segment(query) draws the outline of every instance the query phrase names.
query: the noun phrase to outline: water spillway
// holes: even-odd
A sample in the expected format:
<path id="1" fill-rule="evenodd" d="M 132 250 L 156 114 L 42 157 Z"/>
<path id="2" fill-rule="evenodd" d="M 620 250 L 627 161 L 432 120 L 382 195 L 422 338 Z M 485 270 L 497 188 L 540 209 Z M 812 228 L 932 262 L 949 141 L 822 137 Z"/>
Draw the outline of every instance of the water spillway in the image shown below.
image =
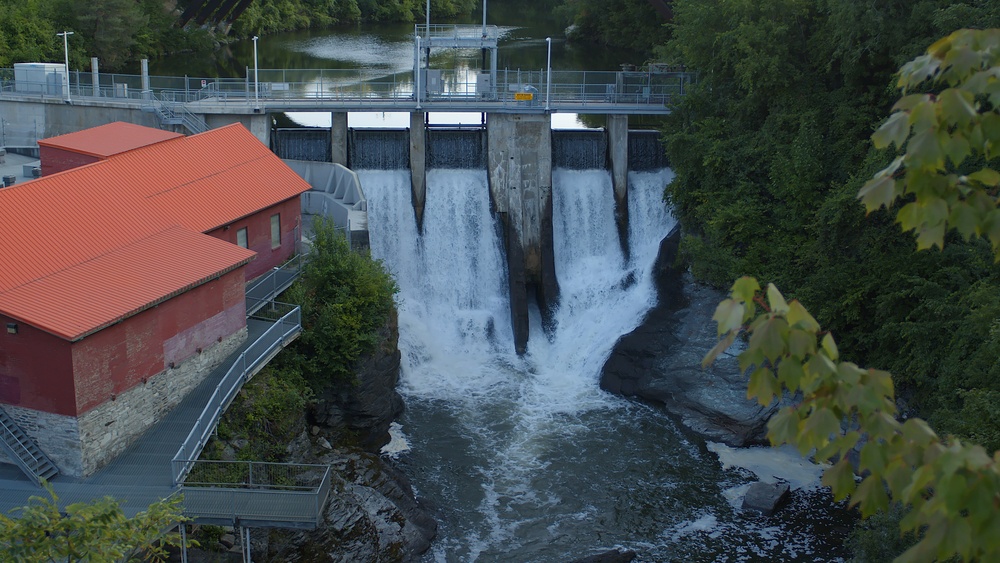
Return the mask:
<path id="1" fill-rule="evenodd" d="M 619 247 L 609 171 L 556 169 L 553 174 L 555 264 L 562 295 L 548 331 L 541 330 L 542 313 L 533 306 L 526 353 L 518 355 L 511 337 L 506 261 L 497 217 L 491 210 L 486 176 L 481 170 L 428 170 L 424 232 L 417 231 L 410 206 L 407 171 L 358 171 L 369 201 L 372 253 L 397 276 L 402 379 L 401 388 L 408 406 L 401 422 L 412 447 L 399 461 L 419 494 L 435 502 L 440 534 L 423 561 L 567 561 L 619 546 L 637 550 L 641 561 L 694 561 L 817 560 L 827 547 L 814 538 L 813 529 L 825 521 L 807 505 L 793 507 L 768 520 L 739 512 L 734 500 L 746 486 L 746 478 L 720 469 L 716 456 L 685 436 L 660 411 L 600 391 L 598 374 L 618 338 L 639 324 L 656 299 L 651 273 L 661 239 L 674 223 L 661 195 L 672 173 L 662 170 L 629 174 L 629 258 Z"/>

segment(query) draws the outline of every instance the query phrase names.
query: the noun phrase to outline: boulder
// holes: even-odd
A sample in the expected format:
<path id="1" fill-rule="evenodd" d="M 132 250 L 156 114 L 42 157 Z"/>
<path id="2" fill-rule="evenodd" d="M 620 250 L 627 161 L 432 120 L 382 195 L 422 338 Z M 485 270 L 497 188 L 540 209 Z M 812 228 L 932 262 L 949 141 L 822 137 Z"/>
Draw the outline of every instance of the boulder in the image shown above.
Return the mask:
<path id="1" fill-rule="evenodd" d="M 787 483 L 776 483 L 756 482 L 750 486 L 744 498 L 742 509 L 745 510 L 755 511 L 765 516 L 769 516 L 773 514 L 787 498 L 789 494 L 790 488 Z"/>

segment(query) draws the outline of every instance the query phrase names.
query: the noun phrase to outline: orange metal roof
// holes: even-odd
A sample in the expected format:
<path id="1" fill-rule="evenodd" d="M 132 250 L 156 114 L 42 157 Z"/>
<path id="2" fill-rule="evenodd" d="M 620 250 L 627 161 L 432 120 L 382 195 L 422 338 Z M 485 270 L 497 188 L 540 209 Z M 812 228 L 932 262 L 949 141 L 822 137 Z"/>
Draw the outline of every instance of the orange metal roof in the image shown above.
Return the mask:
<path id="1" fill-rule="evenodd" d="M 67 339 L 80 338 L 168 297 L 193 283 L 232 268 L 238 262 L 248 260 L 254 253 L 201 234 L 296 196 L 310 187 L 241 125 L 236 124 L 189 137 L 178 136 L 108 157 L 101 161 L 0 190 L 0 311 Z M 112 134 L 114 128 L 103 126 L 104 134 Z"/>
<path id="2" fill-rule="evenodd" d="M 181 134 L 137 125 L 124 122 L 113 122 L 108 124 L 72 133 L 40 140 L 37 143 L 42 146 L 62 149 L 98 157 L 103 159 L 118 154 L 171 139 L 183 137 Z"/>
<path id="3" fill-rule="evenodd" d="M 297 196 L 310 189 L 309 184 L 294 172 L 242 125 L 238 123 L 184 138 L 143 148 L 116 156 L 108 161 L 107 168 L 111 174 L 131 177 L 137 190 L 149 199 L 150 205 L 160 214 L 171 217 L 183 226 L 203 232 L 207 232 L 268 207 Z"/>
<path id="4" fill-rule="evenodd" d="M 191 288 L 218 277 L 252 260 L 256 253 L 214 238 L 177 227 L 172 227 L 109 253 L 31 282 L 0 294 L 0 308 L 5 314 L 68 340 L 75 341 L 114 323 L 151 307 Z"/>

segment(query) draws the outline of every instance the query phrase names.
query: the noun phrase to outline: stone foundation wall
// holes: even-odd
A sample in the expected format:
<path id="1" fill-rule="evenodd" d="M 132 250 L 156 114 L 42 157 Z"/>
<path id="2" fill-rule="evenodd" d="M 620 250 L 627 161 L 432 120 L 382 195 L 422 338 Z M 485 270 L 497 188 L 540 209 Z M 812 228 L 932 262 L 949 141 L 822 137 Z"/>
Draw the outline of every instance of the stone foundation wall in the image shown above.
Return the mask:
<path id="1" fill-rule="evenodd" d="M 91 474 L 123 452 L 134 439 L 159 420 L 205 379 L 210 372 L 238 348 L 247 337 L 247 329 L 243 328 L 221 342 L 190 357 L 174 368 L 168 369 L 114 398 L 83 414 L 78 418 L 80 433 L 84 475 Z"/>
<path id="2" fill-rule="evenodd" d="M 124 451 L 135 439 L 173 408 L 246 340 L 248 334 L 246 327 L 197 354 L 193 355 L 175 367 L 162 372 L 78 417 L 64 416 L 8 405 L 2 406 L 28 435 L 35 439 L 41 449 L 58 467 L 61 473 L 75 478 L 90 475 Z M 0 462 L 11 462 L 0 453 Z"/>

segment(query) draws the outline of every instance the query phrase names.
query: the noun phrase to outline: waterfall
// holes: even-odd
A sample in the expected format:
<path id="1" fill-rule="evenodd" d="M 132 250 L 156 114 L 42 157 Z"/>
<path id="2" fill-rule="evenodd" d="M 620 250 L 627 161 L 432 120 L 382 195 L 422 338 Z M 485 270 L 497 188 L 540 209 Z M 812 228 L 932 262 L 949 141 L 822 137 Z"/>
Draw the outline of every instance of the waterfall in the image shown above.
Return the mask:
<path id="1" fill-rule="evenodd" d="M 277 128 L 272 133 L 272 148 L 279 158 L 286 159 L 329 162 L 331 158 L 331 134 L 329 128 Z"/>
<path id="2" fill-rule="evenodd" d="M 552 149 L 553 167 L 557 169 L 590 170 L 607 168 L 608 143 L 606 133 L 601 130 L 552 130 Z"/>
<path id="3" fill-rule="evenodd" d="M 349 133 L 349 142 L 348 153 L 349 163 L 348 167 L 355 170 L 396 170 L 409 168 L 409 131 L 404 129 L 351 129 Z"/>
<path id="4" fill-rule="evenodd" d="M 487 167 L 486 146 L 486 130 L 481 128 L 469 129 L 451 129 L 429 128 L 427 132 L 427 169 L 474 169 L 483 170 Z"/>

